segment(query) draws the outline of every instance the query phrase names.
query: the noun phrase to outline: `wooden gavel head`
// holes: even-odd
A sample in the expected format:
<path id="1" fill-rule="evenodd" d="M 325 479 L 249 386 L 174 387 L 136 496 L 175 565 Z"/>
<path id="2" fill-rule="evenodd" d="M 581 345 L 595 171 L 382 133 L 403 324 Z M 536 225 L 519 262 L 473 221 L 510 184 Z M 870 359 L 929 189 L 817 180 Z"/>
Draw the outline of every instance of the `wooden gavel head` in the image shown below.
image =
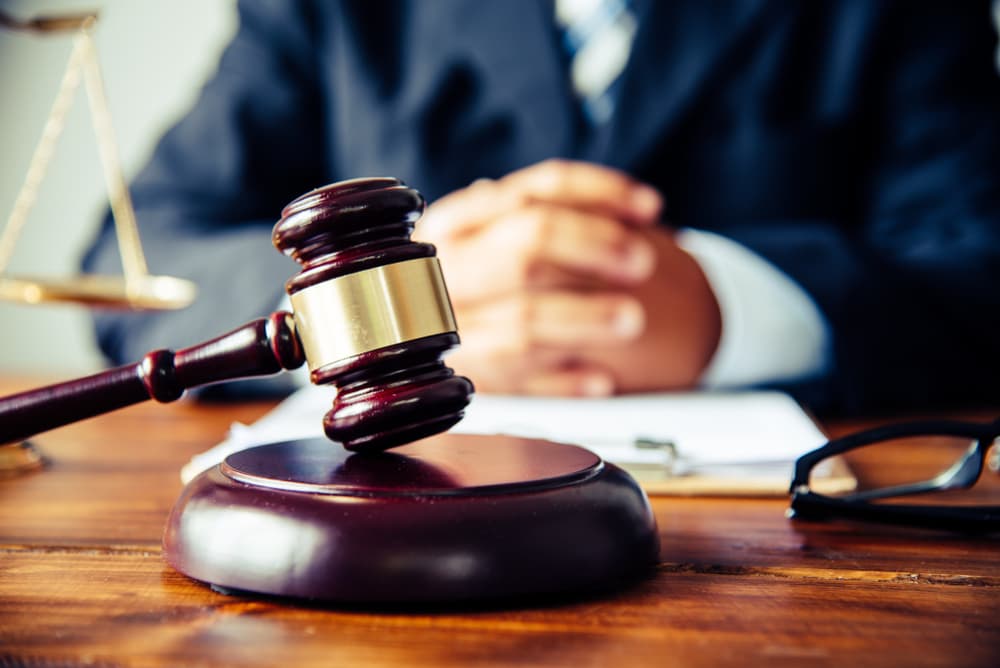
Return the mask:
<path id="1" fill-rule="evenodd" d="M 315 384 L 332 384 L 338 390 L 332 408 L 323 419 L 326 435 L 353 451 L 380 451 L 444 431 L 459 421 L 474 389 L 470 381 L 445 366 L 441 356 L 459 343 L 454 317 L 432 244 L 414 243 L 408 238 L 425 205 L 420 194 L 392 178 L 346 180 L 308 193 L 288 204 L 273 231 L 274 245 L 301 263 L 302 271 L 286 283 L 295 315 L 279 311 L 209 341 L 175 351 L 162 349 L 149 352 L 141 361 L 85 377 L 0 398 L 0 444 L 14 444 L 40 432 L 152 398 L 163 403 L 176 400 L 193 387 L 296 368 L 306 361 Z"/>
<path id="2" fill-rule="evenodd" d="M 286 207 L 272 234 L 275 246 L 303 266 L 286 284 L 294 312 L 295 327 L 302 344 L 313 384 L 332 384 L 337 391 L 332 408 L 324 417 L 324 429 L 328 437 L 355 451 L 380 451 L 443 431 L 460 421 L 474 387 L 468 379 L 457 375 L 441 361 L 444 354 L 459 344 L 454 317 L 433 245 L 411 241 L 410 235 L 425 206 L 421 194 L 393 178 L 363 178 L 332 184 L 302 195 Z"/>

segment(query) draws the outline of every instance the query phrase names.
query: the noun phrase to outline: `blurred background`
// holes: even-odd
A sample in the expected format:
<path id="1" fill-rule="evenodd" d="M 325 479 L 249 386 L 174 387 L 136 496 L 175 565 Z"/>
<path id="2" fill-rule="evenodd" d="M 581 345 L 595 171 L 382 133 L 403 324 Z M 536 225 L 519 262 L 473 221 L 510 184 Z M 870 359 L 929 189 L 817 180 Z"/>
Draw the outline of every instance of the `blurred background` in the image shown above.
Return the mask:
<path id="1" fill-rule="evenodd" d="M 0 0 L 0 10 L 19 19 L 95 10 L 101 13 L 95 38 L 126 178 L 131 177 L 145 162 L 160 134 L 192 104 L 202 83 L 213 72 L 220 52 L 236 28 L 235 0 L 173 0 L 169 3 L 155 0 Z M 85 94 L 81 85 L 34 208 L 19 241 L 9 269 L 12 274 L 68 275 L 74 272 L 108 202 Z M 0 225 L 6 222 L 59 85 L 72 47 L 72 33 L 42 35 L 0 30 Z M 37 374 L 58 378 L 93 371 L 103 364 L 94 344 L 87 310 L 70 306 L 29 306 L 0 302 L 0 374 Z M 1000 0 L 994 4 L 994 14 L 1000 24 Z"/>
<path id="2" fill-rule="evenodd" d="M 126 179 L 132 177 L 146 161 L 159 135 L 192 105 L 204 80 L 213 73 L 219 54 L 236 28 L 235 0 L 90 0 L 0 0 L 0 11 L 19 19 L 99 10 L 100 16 L 94 36 Z M 68 275 L 77 271 L 78 262 L 93 235 L 108 203 L 85 91 L 81 83 L 35 205 L 18 241 L 8 272 L 12 274 Z M 73 43 L 72 32 L 44 34 L 0 30 L 0 225 L 5 225 L 63 76 Z M 0 373 L 59 377 L 92 371 L 104 364 L 94 344 L 88 314 L 84 308 L 63 305 L 29 306 L 0 301 Z"/>

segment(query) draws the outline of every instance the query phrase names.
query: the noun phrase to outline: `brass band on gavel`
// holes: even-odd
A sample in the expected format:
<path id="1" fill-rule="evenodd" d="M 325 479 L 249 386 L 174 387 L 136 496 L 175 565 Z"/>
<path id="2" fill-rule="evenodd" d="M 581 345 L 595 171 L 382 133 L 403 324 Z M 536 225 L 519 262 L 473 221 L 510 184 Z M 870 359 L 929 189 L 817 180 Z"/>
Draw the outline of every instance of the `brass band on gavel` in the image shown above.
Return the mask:
<path id="1" fill-rule="evenodd" d="M 311 286 L 290 295 L 297 331 L 303 346 L 310 371 L 353 356 L 403 342 L 437 334 L 458 331 L 437 257 L 425 257 L 372 268 L 342 276 Z"/>

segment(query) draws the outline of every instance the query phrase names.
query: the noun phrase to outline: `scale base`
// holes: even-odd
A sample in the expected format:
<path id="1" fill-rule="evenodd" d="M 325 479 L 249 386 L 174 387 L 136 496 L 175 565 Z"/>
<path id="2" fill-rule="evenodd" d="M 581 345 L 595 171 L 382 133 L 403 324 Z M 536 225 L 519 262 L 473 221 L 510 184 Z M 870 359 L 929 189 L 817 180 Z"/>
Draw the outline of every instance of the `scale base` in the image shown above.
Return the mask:
<path id="1" fill-rule="evenodd" d="M 627 473 L 577 446 L 513 437 L 442 434 L 381 454 L 352 454 L 325 439 L 282 442 L 238 452 L 188 484 L 169 517 L 164 539 L 165 558 L 177 571 L 221 589 L 352 604 L 433 604 L 498 600 L 611 590 L 650 572 L 657 562 L 659 545 L 655 521 L 644 493 Z"/>
<path id="2" fill-rule="evenodd" d="M 0 479 L 18 476 L 44 468 L 49 462 L 42 453 L 30 440 L 0 444 Z"/>

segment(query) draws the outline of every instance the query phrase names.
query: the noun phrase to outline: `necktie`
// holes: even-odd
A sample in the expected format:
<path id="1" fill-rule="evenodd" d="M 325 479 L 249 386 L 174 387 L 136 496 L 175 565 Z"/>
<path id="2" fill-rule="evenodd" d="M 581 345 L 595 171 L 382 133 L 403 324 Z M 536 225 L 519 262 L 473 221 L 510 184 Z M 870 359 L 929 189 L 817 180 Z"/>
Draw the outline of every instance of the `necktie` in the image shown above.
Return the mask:
<path id="1" fill-rule="evenodd" d="M 569 59 L 569 74 L 573 88 L 581 103 L 584 115 L 591 124 L 598 125 L 608 120 L 614 109 L 616 84 L 628 60 L 637 24 L 628 0 L 556 0 L 556 21 L 562 32 L 563 47 Z"/>

